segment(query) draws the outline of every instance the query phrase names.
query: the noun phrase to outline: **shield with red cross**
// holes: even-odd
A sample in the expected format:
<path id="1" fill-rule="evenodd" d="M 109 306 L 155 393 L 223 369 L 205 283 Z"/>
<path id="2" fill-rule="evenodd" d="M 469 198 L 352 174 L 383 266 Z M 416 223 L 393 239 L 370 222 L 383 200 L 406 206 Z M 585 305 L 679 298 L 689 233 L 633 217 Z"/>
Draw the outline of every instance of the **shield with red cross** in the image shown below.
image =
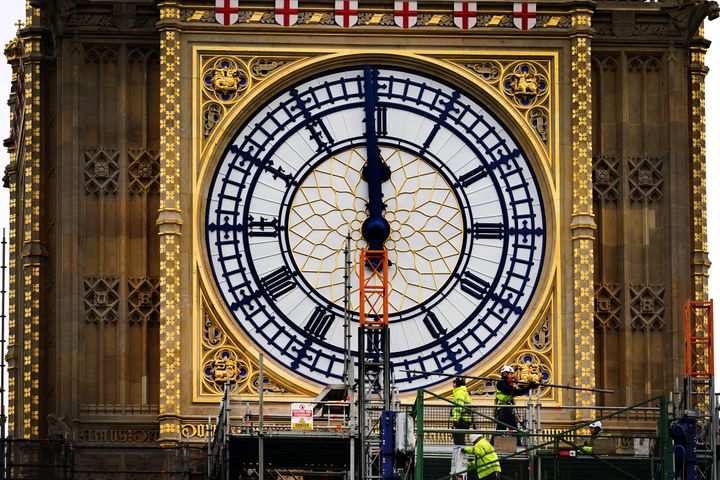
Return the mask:
<path id="1" fill-rule="evenodd" d="M 358 0 L 335 0 L 335 22 L 342 27 L 346 28 L 351 27 L 357 24 L 358 16 Z"/>
<path id="2" fill-rule="evenodd" d="M 394 1 L 394 20 L 397 25 L 403 28 L 410 28 L 417 24 L 417 1 Z"/>
<path id="3" fill-rule="evenodd" d="M 532 28 L 536 25 L 536 3 L 525 3 L 519 2 L 513 4 L 513 22 L 516 27 L 522 30 L 528 30 Z"/>
<path id="4" fill-rule="evenodd" d="M 477 2 L 457 1 L 454 4 L 454 24 L 459 28 L 466 30 L 474 27 L 477 22 Z"/>
<path id="5" fill-rule="evenodd" d="M 221 24 L 228 26 L 237 22 L 238 18 L 238 8 L 239 0 L 216 0 L 215 12 L 216 20 Z"/>
<path id="6" fill-rule="evenodd" d="M 298 15 L 298 0 L 275 0 L 275 19 L 278 24 L 287 27 L 291 26 L 297 23 Z"/>

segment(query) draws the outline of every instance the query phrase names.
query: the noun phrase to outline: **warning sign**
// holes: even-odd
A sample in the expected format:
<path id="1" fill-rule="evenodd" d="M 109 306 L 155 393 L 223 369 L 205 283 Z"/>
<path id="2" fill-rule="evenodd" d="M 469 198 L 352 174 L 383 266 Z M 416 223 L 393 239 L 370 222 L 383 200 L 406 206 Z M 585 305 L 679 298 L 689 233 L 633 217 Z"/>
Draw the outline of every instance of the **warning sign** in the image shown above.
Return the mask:
<path id="1" fill-rule="evenodd" d="M 313 430 L 313 410 L 311 404 L 299 403 L 291 403 L 291 430 Z"/>

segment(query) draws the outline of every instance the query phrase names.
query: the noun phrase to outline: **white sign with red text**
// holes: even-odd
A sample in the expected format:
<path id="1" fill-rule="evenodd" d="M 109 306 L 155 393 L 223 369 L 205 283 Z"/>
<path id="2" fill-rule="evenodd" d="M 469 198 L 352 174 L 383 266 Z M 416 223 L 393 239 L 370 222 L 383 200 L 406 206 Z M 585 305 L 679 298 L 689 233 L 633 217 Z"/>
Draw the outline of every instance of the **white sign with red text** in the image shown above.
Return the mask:
<path id="1" fill-rule="evenodd" d="M 302 403 L 291 403 L 291 430 L 313 430 L 313 408 L 312 404 Z"/>

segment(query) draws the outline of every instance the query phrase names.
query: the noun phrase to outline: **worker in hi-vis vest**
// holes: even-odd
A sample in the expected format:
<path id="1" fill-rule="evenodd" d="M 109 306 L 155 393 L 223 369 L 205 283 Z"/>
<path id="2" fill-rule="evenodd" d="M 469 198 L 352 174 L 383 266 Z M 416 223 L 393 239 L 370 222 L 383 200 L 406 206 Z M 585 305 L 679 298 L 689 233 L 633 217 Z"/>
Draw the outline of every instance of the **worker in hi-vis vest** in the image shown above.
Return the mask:
<path id="1" fill-rule="evenodd" d="M 584 444 L 581 448 L 581 452 L 585 454 L 593 454 L 593 444 L 597 438 L 601 436 L 601 433 L 603 429 L 601 421 L 593 421 L 589 426 L 590 431 L 591 435 L 589 439 L 586 440 Z"/>
<path id="2" fill-rule="evenodd" d="M 465 379 L 461 377 L 456 377 L 453 382 L 453 406 L 451 411 L 452 417 L 453 428 L 457 430 L 463 430 L 453 434 L 454 445 L 465 445 L 465 430 L 469 429 L 472 423 L 473 418 L 472 403 L 470 396 L 467 390 Z"/>
<path id="3" fill-rule="evenodd" d="M 495 411 L 495 416 L 498 421 L 497 426 L 498 431 L 507 429 L 509 424 L 511 430 L 518 430 L 518 422 L 515 413 L 514 404 L 515 406 L 515 397 L 519 395 L 525 395 L 533 389 L 537 387 L 537 383 L 531 382 L 524 386 L 520 387 L 514 378 L 514 367 L 507 365 L 500 369 L 501 379 L 496 382 Z"/>
<path id="4" fill-rule="evenodd" d="M 474 434 L 469 437 L 473 445 L 464 448 L 465 452 L 475 456 L 474 465 L 479 480 L 488 479 L 505 479 L 501 474 L 501 468 L 497 454 L 491 444 L 484 436 L 477 434 Z"/>

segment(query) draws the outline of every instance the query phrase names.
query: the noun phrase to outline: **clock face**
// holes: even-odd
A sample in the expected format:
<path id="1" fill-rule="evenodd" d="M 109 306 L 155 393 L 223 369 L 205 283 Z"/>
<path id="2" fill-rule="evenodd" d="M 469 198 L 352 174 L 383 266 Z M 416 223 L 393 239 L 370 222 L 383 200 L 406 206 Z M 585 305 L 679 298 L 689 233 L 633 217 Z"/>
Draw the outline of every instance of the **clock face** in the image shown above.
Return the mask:
<path id="1" fill-rule="evenodd" d="M 377 65 L 371 68 L 355 67 L 323 74 L 283 91 L 249 117 L 237 133 L 217 165 L 208 192 L 205 221 L 207 253 L 217 289 L 234 320 L 259 347 L 286 368 L 321 384 L 342 382 L 344 361 L 345 246 L 349 235 L 352 264 L 350 304 L 354 355 L 356 359 L 359 294 L 358 263 L 360 249 L 380 243 L 388 250 L 390 354 L 395 384 L 402 391 L 431 386 L 445 377 L 411 374 L 405 369 L 456 374 L 471 368 L 487 357 L 522 323 L 539 281 L 547 238 L 541 190 L 526 155 L 504 125 L 472 96 L 447 83 L 423 73 Z M 363 169 L 377 161 L 387 166 L 388 177 L 379 180 Z M 380 241 L 362 228 L 369 221 L 386 225 Z"/>

